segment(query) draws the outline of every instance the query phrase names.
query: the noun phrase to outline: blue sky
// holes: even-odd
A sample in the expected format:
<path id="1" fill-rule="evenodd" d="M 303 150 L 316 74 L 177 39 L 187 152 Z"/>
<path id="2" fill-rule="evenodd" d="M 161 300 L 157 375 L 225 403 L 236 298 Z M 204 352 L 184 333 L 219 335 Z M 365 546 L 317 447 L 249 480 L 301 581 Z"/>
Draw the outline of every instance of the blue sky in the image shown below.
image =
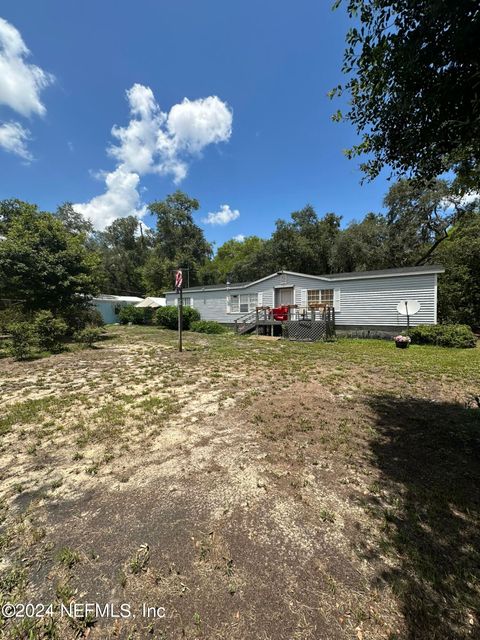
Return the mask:
<path id="1" fill-rule="evenodd" d="M 68 2 L 56 0 L 31 1 L 3 0 L 0 11 L 5 45 L 6 24 L 15 28 L 31 54 L 11 52 L 7 64 L 20 62 L 27 76 L 34 64 L 45 74 L 39 81 L 37 74 L 29 105 L 20 102 L 0 85 L 0 125 L 9 125 L 5 146 L 0 149 L 0 199 L 14 197 L 37 203 L 49 211 L 65 200 L 83 205 L 83 212 L 93 212 L 100 227 L 117 205 L 122 214 L 142 210 L 143 205 L 179 188 L 200 200 L 201 209 L 196 216 L 208 239 L 219 244 L 239 234 L 269 236 L 276 220 L 311 202 L 320 215 L 331 210 L 343 216 L 345 223 L 370 211 L 379 211 L 388 184 L 384 178 L 362 186 L 358 161 L 348 161 L 341 151 L 357 141 L 352 126 L 333 123 L 329 117 L 341 105 L 326 98 L 327 91 L 342 81 L 341 63 L 348 20 L 342 8 L 332 13 L 329 1 L 298 0 L 294 4 L 269 0 L 234 2 L 222 0 L 138 0 L 134 3 L 115 0 Z M 140 147 L 153 132 L 162 136 L 162 150 L 155 149 L 144 164 L 138 162 Z M 230 222 L 224 225 L 204 223 L 210 213 L 218 213 L 223 204 Z M 107 191 L 108 201 L 91 201 Z M 13 65 L 13 82 L 22 79 Z M 121 128 L 116 137 L 110 133 L 114 124 Z M 14 122 L 30 137 L 11 128 Z M 128 103 L 126 92 L 137 86 Z M 109 174 L 115 184 L 104 185 Z M 106 153 L 113 144 L 117 151 Z M 153 224 L 147 214 L 144 222 Z"/>

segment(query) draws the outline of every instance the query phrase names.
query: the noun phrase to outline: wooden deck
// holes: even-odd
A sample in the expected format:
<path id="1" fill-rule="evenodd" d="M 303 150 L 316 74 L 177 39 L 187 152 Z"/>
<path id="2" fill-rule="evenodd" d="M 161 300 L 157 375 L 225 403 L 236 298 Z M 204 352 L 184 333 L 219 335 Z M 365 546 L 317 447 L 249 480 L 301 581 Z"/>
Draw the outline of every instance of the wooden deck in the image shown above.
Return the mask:
<path id="1" fill-rule="evenodd" d="M 284 320 L 274 319 L 273 309 L 269 307 L 258 307 L 254 310 L 235 320 L 235 331 L 240 335 L 254 332 L 258 335 L 268 335 L 273 336 L 275 332 L 275 327 L 281 327 L 281 335 L 291 340 L 308 341 L 331 338 L 335 332 L 335 320 L 333 307 L 317 305 L 316 308 L 300 308 L 296 305 L 290 305 Z"/>

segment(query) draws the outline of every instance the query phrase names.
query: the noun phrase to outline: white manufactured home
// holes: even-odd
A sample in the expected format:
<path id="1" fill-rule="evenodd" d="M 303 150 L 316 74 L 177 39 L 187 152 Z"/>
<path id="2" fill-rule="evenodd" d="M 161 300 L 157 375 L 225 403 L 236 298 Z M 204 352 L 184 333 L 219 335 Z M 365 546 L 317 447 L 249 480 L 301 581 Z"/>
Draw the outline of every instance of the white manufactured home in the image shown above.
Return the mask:
<path id="1" fill-rule="evenodd" d="M 196 308 L 203 319 L 232 325 L 242 317 L 255 311 L 257 307 L 278 307 L 282 305 L 295 305 L 300 310 L 307 310 L 323 304 L 335 309 L 335 325 L 338 330 L 374 330 L 393 332 L 406 326 L 407 318 L 397 312 L 397 304 L 403 300 L 414 300 L 420 302 L 420 310 L 409 319 L 412 325 L 437 323 L 437 277 L 445 270 L 436 264 L 427 266 L 410 267 L 363 272 L 342 273 L 317 276 L 286 271 L 275 273 L 252 282 L 230 284 L 230 283 L 187 288 L 183 290 L 184 304 Z M 167 305 L 178 305 L 178 293 L 166 292 Z"/>

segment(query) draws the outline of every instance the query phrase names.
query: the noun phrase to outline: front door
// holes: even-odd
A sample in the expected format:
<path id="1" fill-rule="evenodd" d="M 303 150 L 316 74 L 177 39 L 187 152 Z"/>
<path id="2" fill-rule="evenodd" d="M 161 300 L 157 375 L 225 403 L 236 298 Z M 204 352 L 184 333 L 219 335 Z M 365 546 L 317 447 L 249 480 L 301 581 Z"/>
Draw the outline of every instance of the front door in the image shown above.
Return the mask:
<path id="1" fill-rule="evenodd" d="M 294 305 L 294 287 L 284 287 L 282 288 L 275 288 L 275 307 L 286 305 Z"/>

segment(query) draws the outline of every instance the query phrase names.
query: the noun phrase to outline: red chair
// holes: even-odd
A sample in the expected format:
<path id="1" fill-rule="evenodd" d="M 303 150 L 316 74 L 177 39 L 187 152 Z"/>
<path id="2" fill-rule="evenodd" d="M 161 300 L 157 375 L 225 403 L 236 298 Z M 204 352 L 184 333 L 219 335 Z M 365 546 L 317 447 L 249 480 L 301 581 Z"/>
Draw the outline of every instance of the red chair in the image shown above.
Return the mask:
<path id="1" fill-rule="evenodd" d="M 272 312 L 273 319 L 277 321 L 284 321 L 288 320 L 289 305 L 283 305 L 272 309 L 271 314 Z"/>

